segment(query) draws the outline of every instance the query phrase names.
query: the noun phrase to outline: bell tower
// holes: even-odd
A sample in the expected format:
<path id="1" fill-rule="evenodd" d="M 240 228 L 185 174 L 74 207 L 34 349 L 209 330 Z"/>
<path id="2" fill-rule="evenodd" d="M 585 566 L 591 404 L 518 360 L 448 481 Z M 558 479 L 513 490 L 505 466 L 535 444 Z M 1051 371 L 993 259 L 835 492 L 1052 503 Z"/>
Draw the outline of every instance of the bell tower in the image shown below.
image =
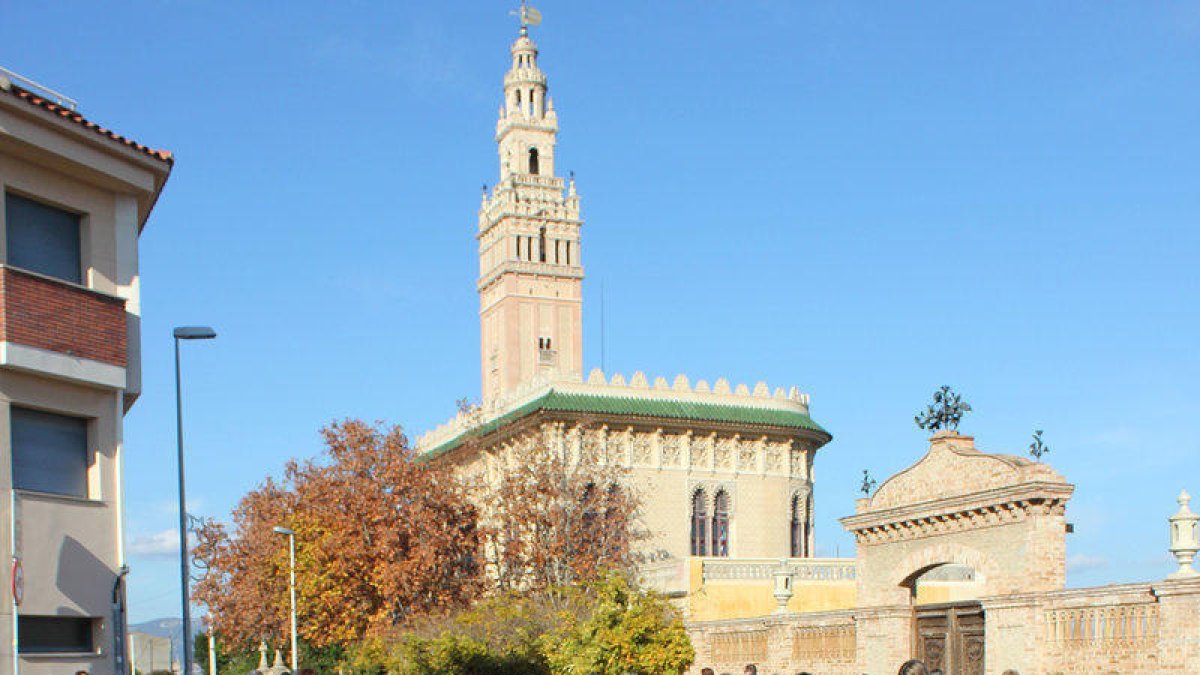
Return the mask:
<path id="1" fill-rule="evenodd" d="M 512 64 L 504 79 L 504 97 L 496 129 L 501 177 L 490 193 L 485 187 L 479 214 L 479 283 L 481 335 L 482 397 L 487 406 L 533 381 L 582 376 L 582 278 L 579 200 L 573 178 L 568 182 L 554 173 L 558 119 L 548 92 L 547 79 L 537 64 L 538 50 L 524 25 L 511 48 Z"/>

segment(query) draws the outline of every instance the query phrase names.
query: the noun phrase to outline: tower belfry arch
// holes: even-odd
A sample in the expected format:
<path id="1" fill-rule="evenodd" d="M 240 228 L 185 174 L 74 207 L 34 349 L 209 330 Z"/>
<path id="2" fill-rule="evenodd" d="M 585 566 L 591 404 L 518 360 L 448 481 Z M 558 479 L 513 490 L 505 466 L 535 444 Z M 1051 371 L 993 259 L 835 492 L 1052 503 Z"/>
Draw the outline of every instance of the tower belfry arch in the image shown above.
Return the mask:
<path id="1" fill-rule="evenodd" d="M 568 182 L 555 173 L 558 118 L 548 91 L 548 80 L 538 63 L 538 50 L 526 28 L 540 20 L 533 9 L 522 4 L 520 34 L 511 47 L 511 65 L 503 80 L 504 94 L 496 129 L 500 171 L 499 180 L 490 193 L 485 192 L 480 209 L 478 234 L 480 266 L 478 289 L 480 297 L 482 396 L 485 406 L 493 405 L 537 382 L 566 378 L 582 379 L 582 268 L 580 250 L 580 209 L 573 178 Z"/>

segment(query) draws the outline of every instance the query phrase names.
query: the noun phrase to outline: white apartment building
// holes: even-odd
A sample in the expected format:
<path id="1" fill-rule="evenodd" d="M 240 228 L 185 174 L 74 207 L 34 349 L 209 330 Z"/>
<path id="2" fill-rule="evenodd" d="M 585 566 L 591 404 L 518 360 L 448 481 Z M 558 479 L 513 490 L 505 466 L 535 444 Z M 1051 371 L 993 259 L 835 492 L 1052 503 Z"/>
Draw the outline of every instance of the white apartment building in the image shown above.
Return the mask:
<path id="1" fill-rule="evenodd" d="M 141 391 L 138 238 L 173 166 L 171 154 L 146 147 L 90 121 L 77 112 L 75 102 L 0 70 L 0 311 L 0 552 L 6 582 L 0 586 L 0 672 L 26 675 L 87 673 L 101 675 L 128 672 L 124 651 L 123 440 L 123 418 Z"/>

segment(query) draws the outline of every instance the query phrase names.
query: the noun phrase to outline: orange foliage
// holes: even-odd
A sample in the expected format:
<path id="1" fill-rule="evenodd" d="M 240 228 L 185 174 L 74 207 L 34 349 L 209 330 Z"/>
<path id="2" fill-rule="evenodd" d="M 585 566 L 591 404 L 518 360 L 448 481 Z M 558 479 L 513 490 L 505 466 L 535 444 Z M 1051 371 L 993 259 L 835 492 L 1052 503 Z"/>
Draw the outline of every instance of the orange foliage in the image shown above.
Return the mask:
<path id="1" fill-rule="evenodd" d="M 255 644 L 262 639 L 278 643 L 288 634 L 288 555 L 286 538 L 272 532 L 277 524 L 296 530 L 297 603 L 300 637 L 314 647 L 353 642 L 439 609 L 463 605 L 478 592 L 481 579 L 478 555 L 480 544 L 476 511 L 461 485 L 441 468 L 413 462 L 413 453 L 400 429 L 349 420 L 322 429 L 327 448 L 328 462 L 289 462 L 282 485 L 269 479 L 243 498 L 234 512 L 232 533 L 219 523 L 207 522 L 200 530 L 194 554 L 210 571 L 195 587 L 194 599 L 208 606 L 215 630 L 233 644 Z"/>

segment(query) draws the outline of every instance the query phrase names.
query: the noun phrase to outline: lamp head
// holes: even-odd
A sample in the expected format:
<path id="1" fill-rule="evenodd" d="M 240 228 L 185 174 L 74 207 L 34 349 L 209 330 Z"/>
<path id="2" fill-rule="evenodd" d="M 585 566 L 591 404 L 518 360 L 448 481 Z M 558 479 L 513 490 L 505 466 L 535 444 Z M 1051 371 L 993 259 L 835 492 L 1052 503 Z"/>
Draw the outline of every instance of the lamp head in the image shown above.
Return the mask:
<path id="1" fill-rule="evenodd" d="M 210 327 L 204 326 L 183 326 L 174 328 L 173 334 L 176 339 L 184 339 L 188 340 L 201 339 L 214 339 L 217 335 L 215 330 Z"/>
<path id="2" fill-rule="evenodd" d="M 294 530 L 280 526 L 275 526 L 273 529 L 274 532 L 278 534 L 285 535 L 294 536 L 295 534 Z"/>

